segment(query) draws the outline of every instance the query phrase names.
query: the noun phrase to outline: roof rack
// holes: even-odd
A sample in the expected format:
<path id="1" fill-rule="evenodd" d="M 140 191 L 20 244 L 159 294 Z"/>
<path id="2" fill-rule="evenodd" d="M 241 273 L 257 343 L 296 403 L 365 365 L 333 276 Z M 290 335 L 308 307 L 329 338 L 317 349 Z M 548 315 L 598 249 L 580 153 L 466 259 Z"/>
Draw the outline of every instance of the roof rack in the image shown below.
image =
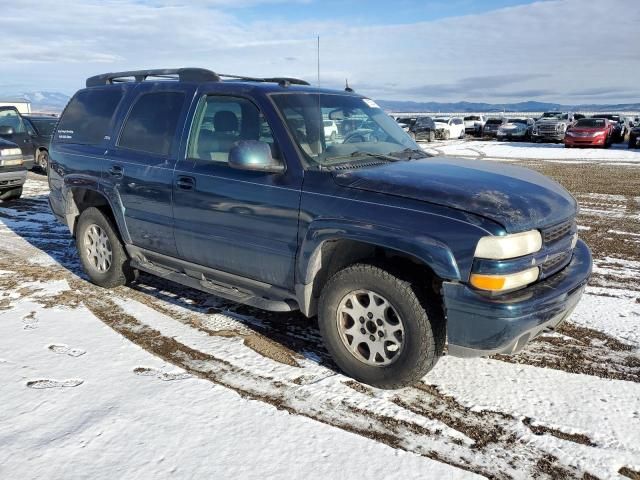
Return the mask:
<path id="1" fill-rule="evenodd" d="M 91 77 L 86 80 L 86 86 L 89 87 L 130 81 L 126 79 L 133 77 L 136 82 L 140 82 L 145 81 L 148 77 L 152 77 L 164 79 L 177 79 L 180 81 L 203 82 L 212 81 L 220 81 L 220 77 L 214 72 L 206 69 L 198 68 L 180 68 L 176 69 L 155 69 L 131 71 L 115 72 L 102 74 Z"/>
<path id="2" fill-rule="evenodd" d="M 219 82 L 223 78 L 234 79 L 244 81 L 277 83 L 281 86 L 285 87 L 292 84 L 299 85 L 311 85 L 304 80 L 287 77 L 278 77 L 262 78 L 223 74 L 218 74 L 210 70 L 199 68 L 179 68 L 177 69 L 156 69 L 116 72 L 106 73 L 90 77 L 86 81 L 86 86 L 89 87 L 127 82 L 132 78 L 137 82 L 142 82 L 150 77 L 161 79 L 177 80 L 183 82 Z"/>

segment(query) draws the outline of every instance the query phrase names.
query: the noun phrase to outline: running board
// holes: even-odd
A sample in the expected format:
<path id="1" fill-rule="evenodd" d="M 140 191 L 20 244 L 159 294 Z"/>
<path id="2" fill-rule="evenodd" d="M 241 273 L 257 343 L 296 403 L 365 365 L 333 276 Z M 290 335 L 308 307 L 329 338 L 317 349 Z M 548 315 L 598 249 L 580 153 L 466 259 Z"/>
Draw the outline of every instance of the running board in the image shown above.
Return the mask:
<path id="1" fill-rule="evenodd" d="M 217 283 L 205 278 L 203 274 L 200 279 L 186 274 L 178 272 L 138 258 L 132 258 L 130 261 L 131 267 L 188 287 L 194 288 L 217 296 L 232 301 L 252 306 L 260 309 L 277 312 L 285 312 L 297 310 L 295 302 L 282 299 L 274 299 L 266 298 L 248 290 L 237 288 L 233 286 Z"/>

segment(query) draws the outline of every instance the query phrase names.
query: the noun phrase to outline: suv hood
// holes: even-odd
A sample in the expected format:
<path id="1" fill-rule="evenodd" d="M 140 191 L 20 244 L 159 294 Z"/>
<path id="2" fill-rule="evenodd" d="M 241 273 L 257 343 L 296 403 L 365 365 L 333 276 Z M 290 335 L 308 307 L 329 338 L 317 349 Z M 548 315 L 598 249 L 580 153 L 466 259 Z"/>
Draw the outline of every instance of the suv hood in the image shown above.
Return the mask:
<path id="1" fill-rule="evenodd" d="M 532 170 L 496 162 L 456 159 L 441 157 L 433 157 L 426 159 L 395 162 L 374 167 L 334 172 L 334 180 L 341 186 L 414 199 L 457 209 L 486 217 L 502 225 L 510 233 L 529 230 L 559 223 L 576 214 L 577 206 L 575 199 L 558 183 Z"/>

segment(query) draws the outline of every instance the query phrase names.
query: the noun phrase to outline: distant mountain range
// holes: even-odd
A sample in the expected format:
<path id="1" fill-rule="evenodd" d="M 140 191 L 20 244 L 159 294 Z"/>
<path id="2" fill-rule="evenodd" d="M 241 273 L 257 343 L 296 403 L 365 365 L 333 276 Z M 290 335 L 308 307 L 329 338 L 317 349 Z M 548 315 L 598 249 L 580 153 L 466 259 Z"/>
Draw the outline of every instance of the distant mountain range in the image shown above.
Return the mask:
<path id="1" fill-rule="evenodd" d="M 465 102 L 446 103 L 436 102 L 417 102 L 409 101 L 377 100 L 378 104 L 385 110 L 395 112 L 440 112 L 455 113 L 478 112 L 537 112 L 557 110 L 566 111 L 613 112 L 640 112 L 640 103 L 614 104 L 595 104 L 569 105 L 532 101 L 504 104 L 500 104 Z M 11 98 L 15 99 L 22 98 L 29 100 L 32 105 L 32 112 L 61 112 L 71 97 L 59 92 L 36 91 L 27 92 L 17 95 L 0 95 L 0 100 Z"/>
<path id="2" fill-rule="evenodd" d="M 430 102 L 397 101 L 389 100 L 378 100 L 376 101 L 384 110 L 395 112 L 442 112 L 455 113 L 478 112 L 539 112 L 559 110 L 564 111 L 607 112 L 640 112 L 640 103 L 616 104 L 593 104 L 569 105 L 532 101 L 504 104 L 461 102 L 450 103 Z"/>

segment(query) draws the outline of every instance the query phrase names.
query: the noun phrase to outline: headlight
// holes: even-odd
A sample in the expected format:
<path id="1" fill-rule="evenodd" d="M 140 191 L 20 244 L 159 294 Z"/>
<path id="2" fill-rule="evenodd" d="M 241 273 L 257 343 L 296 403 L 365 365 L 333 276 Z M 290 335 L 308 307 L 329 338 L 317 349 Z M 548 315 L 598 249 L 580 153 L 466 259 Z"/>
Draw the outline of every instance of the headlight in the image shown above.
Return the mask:
<path id="1" fill-rule="evenodd" d="M 605 132 L 603 131 L 596 131 L 598 132 L 594 132 L 590 135 L 594 137 L 599 136 L 605 134 Z"/>
<path id="2" fill-rule="evenodd" d="M 472 274 L 470 278 L 470 283 L 476 288 L 496 292 L 512 290 L 525 286 L 536 281 L 540 273 L 538 267 L 533 267 L 518 273 L 502 275 L 494 275 Z"/>
<path id="3" fill-rule="evenodd" d="M 570 137 L 574 136 L 573 132 L 569 131 L 567 131 L 566 134 L 566 136 L 570 136 Z"/>
<path id="4" fill-rule="evenodd" d="M 487 236 L 480 239 L 476 247 L 475 254 L 475 258 L 494 259 L 498 260 L 515 258 L 539 251 L 542 246 L 542 238 L 538 229 L 525 232 L 502 236 Z"/>
<path id="5" fill-rule="evenodd" d="M 561 132 L 565 130 L 566 126 L 565 124 L 560 124 L 557 126 L 557 130 Z"/>
<path id="6" fill-rule="evenodd" d="M 21 149 L 19 148 L 10 148 L 6 149 L 0 149 L 0 156 L 8 156 L 21 155 L 22 153 Z"/>

